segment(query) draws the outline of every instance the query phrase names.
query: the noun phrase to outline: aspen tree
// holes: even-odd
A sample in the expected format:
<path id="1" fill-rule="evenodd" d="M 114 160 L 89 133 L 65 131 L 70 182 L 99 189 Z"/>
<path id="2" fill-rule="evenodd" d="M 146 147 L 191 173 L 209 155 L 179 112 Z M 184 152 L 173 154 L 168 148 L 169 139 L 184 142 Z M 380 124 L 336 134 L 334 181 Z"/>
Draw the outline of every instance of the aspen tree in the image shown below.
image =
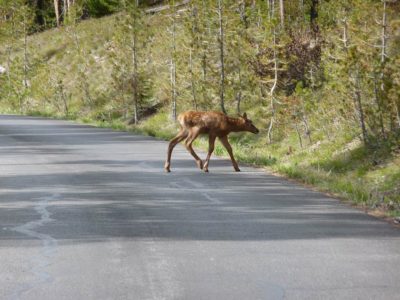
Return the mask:
<path id="1" fill-rule="evenodd" d="M 58 28 L 60 25 L 60 17 L 59 8 L 59 4 L 58 0 L 54 0 L 54 8 L 56 19 L 56 24 Z"/>
<path id="2" fill-rule="evenodd" d="M 224 42 L 224 35 L 223 14 L 223 5 L 222 0 L 218 0 L 218 11 L 219 29 L 219 33 L 218 40 L 220 55 L 219 57 L 220 61 L 220 105 L 221 111 L 225 114 L 227 113 L 225 107 L 225 74 L 225 67 L 224 63 L 225 57 L 224 53 L 225 49 Z"/>
<path id="3" fill-rule="evenodd" d="M 176 78 L 176 9 L 175 2 L 176 1 L 172 0 L 170 2 L 170 6 L 172 9 L 172 26 L 171 30 L 172 38 L 170 66 L 170 71 L 171 91 L 171 116 L 173 120 L 176 120 L 177 116 L 177 101 Z"/>

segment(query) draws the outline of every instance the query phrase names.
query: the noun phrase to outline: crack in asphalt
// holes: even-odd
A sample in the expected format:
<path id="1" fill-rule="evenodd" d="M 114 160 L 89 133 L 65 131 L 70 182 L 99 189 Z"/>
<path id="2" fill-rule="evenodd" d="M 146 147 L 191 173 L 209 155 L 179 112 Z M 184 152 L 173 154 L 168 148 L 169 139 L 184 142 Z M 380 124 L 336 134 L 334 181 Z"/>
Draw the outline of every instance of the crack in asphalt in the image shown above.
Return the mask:
<path id="1" fill-rule="evenodd" d="M 51 213 L 47 209 L 49 202 L 57 199 L 61 196 L 58 194 L 53 194 L 49 196 L 39 198 L 34 207 L 34 210 L 40 215 L 40 219 L 28 222 L 24 224 L 11 228 L 11 230 L 42 241 L 42 246 L 38 255 L 33 257 L 30 259 L 31 267 L 29 271 L 36 277 L 36 281 L 31 283 L 22 283 L 17 286 L 10 298 L 11 299 L 20 299 L 22 295 L 40 284 L 53 282 L 54 278 L 44 270 L 51 264 L 51 259 L 55 254 L 57 250 L 58 242 L 50 235 L 38 232 L 38 228 L 42 227 L 47 223 L 54 221 L 51 217 Z"/>

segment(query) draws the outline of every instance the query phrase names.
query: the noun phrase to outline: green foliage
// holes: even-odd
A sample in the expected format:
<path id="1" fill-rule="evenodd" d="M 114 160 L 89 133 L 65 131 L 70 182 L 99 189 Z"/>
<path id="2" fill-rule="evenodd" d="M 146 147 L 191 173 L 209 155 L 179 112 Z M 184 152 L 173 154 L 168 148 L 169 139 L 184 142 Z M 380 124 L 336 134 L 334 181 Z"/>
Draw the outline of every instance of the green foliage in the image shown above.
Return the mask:
<path id="1" fill-rule="evenodd" d="M 170 122 L 169 114 L 165 112 L 161 112 L 151 117 L 146 120 L 146 122 L 142 122 L 137 128 L 142 132 L 146 134 L 154 137 L 158 137 L 164 139 L 169 139 L 173 138 L 176 134 L 177 130 L 177 125 Z"/>
<path id="2" fill-rule="evenodd" d="M 142 117 L 147 107 L 155 104 L 153 97 L 153 79 L 152 81 L 153 70 L 145 64 L 145 55 L 151 46 L 151 42 L 152 34 L 145 19 L 142 16 L 140 8 L 134 3 L 128 3 L 124 8 L 123 12 L 117 17 L 116 29 L 110 45 L 112 48 L 110 55 L 112 65 L 112 69 L 111 73 L 115 90 L 115 96 L 113 100 L 113 104 L 106 107 L 114 111 L 119 111 L 120 115 L 126 118 L 130 114 L 135 116 L 139 119 Z"/>

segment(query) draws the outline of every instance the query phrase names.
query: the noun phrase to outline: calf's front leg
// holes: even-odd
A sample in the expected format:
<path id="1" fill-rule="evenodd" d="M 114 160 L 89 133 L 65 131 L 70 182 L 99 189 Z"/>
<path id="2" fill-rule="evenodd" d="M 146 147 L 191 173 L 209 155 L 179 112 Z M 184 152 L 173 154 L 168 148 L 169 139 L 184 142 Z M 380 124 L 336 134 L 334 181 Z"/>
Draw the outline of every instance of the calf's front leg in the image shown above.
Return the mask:
<path id="1" fill-rule="evenodd" d="M 209 161 L 212 154 L 214 150 L 216 136 L 212 135 L 210 135 L 209 138 L 209 146 L 208 153 L 203 169 L 206 172 L 208 172 Z"/>
<path id="2" fill-rule="evenodd" d="M 240 170 L 236 161 L 233 155 L 232 147 L 231 146 L 228 140 L 228 138 L 227 136 L 226 136 L 219 137 L 220 140 L 223 145 L 226 149 L 227 150 L 232 162 L 232 164 L 236 172 L 239 172 Z"/>

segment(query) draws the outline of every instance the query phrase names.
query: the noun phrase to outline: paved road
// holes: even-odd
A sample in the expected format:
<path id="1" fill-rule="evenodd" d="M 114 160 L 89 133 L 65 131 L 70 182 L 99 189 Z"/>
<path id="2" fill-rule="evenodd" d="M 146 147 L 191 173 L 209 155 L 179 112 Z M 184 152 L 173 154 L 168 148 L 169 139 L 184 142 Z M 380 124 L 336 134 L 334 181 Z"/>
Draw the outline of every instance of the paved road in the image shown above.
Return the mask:
<path id="1" fill-rule="evenodd" d="M 229 161 L 221 159 L 211 161 L 209 175 L 196 170 L 194 161 L 181 146 L 175 149 L 171 174 L 164 173 L 162 168 L 167 144 L 151 138 L 59 121 L 24 117 L 0 116 L 0 299 L 258 299 L 400 299 L 400 231 L 388 224 L 342 205 L 336 200 L 252 168 L 244 167 L 241 173 L 233 172 Z"/>

